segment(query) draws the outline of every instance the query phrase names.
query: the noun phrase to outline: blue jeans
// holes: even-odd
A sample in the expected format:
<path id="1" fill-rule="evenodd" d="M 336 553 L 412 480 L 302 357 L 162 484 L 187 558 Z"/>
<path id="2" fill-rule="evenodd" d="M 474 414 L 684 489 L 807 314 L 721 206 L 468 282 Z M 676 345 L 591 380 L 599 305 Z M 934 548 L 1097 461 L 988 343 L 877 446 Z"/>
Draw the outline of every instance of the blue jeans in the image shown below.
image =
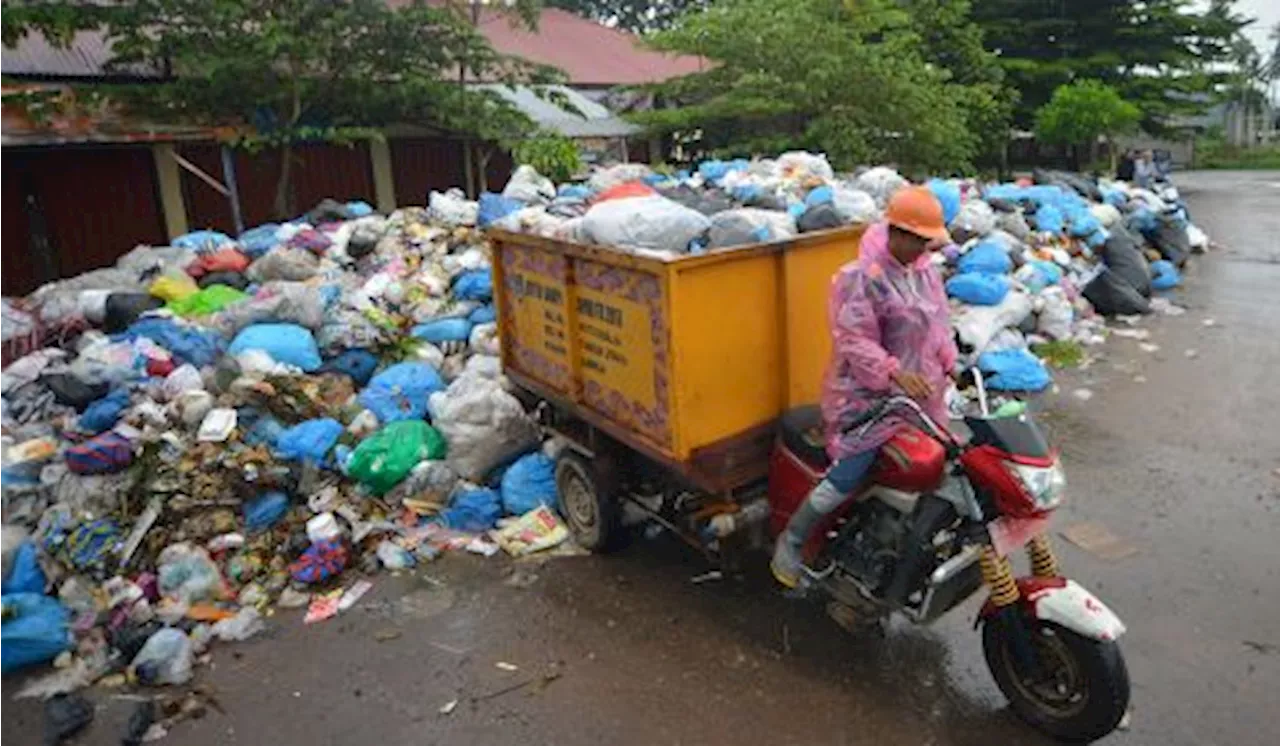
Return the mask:
<path id="1" fill-rule="evenodd" d="M 836 509 L 861 483 L 873 465 L 880 449 L 873 449 L 852 455 L 836 462 L 825 475 L 823 481 L 829 484 L 835 491 L 815 489 L 808 499 L 813 501 L 813 507 L 825 515 Z M 836 494 L 838 498 L 834 504 L 828 504 Z"/>

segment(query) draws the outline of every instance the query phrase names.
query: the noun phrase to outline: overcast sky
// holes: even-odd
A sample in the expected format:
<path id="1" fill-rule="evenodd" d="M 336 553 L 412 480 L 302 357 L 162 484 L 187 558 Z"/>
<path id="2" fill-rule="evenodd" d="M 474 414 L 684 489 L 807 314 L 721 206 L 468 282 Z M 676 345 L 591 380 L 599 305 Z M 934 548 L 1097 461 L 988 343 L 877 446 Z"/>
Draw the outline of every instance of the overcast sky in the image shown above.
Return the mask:
<path id="1" fill-rule="evenodd" d="M 1263 55 L 1267 55 L 1276 43 L 1268 38 L 1270 31 L 1280 20 L 1280 0 L 1236 0 L 1236 4 L 1243 15 L 1257 19 L 1253 24 L 1246 28 L 1246 32 L 1254 44 Z"/>

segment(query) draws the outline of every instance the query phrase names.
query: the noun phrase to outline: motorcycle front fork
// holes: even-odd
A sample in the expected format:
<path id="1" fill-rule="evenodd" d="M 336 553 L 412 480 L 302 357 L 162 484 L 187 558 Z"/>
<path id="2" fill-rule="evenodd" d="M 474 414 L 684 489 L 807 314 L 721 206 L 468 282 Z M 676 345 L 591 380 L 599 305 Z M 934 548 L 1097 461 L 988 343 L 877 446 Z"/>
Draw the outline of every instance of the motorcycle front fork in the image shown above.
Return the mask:
<path id="1" fill-rule="evenodd" d="M 1031 671 L 1037 669 L 1037 657 L 1029 634 L 1030 630 L 1023 622 L 1017 607 L 1021 597 L 1010 560 L 999 555 L 992 546 L 987 546 L 980 558 L 980 568 L 983 579 L 990 592 L 990 602 L 995 606 L 997 611 L 990 623 L 1000 623 L 1010 637 L 1012 650 Z M 1033 577 L 1055 577 L 1059 575 L 1058 563 L 1048 538 L 1041 533 L 1030 540 L 1026 547 Z"/>

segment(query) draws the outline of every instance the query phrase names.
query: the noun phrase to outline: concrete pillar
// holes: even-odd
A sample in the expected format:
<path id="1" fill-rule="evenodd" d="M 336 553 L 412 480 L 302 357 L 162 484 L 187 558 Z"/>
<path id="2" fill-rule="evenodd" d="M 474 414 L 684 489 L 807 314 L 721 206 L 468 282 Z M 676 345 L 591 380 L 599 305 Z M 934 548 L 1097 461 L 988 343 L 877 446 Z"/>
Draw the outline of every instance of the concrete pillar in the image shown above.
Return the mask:
<path id="1" fill-rule="evenodd" d="M 389 142 L 384 140 L 370 140 L 369 146 L 374 185 L 376 206 L 378 211 L 384 214 L 388 214 L 395 210 L 397 205 Z"/>
<path id="2" fill-rule="evenodd" d="M 174 238 L 188 232 L 188 224 L 181 184 L 181 176 L 178 164 L 174 157 L 174 145 L 170 143 L 159 143 L 152 146 L 152 150 L 161 202 L 161 207 L 168 236 Z"/>

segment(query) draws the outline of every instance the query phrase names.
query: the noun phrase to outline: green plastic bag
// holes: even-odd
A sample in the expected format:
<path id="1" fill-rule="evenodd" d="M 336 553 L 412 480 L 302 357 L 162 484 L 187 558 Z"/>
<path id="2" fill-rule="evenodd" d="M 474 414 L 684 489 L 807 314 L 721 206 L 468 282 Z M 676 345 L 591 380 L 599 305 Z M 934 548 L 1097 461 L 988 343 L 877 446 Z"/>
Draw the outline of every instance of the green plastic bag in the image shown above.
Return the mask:
<path id="1" fill-rule="evenodd" d="M 446 453 L 446 442 L 439 432 L 422 420 L 403 420 L 390 423 L 357 445 L 348 464 L 348 474 L 371 489 L 377 495 L 382 495 L 397 485 L 422 460 L 442 460 Z"/>
<path id="2" fill-rule="evenodd" d="M 165 307 L 177 315 L 185 317 L 198 317 L 210 315 L 221 310 L 225 307 L 248 297 L 246 293 L 226 285 L 215 284 L 180 299 L 170 301 Z"/>

